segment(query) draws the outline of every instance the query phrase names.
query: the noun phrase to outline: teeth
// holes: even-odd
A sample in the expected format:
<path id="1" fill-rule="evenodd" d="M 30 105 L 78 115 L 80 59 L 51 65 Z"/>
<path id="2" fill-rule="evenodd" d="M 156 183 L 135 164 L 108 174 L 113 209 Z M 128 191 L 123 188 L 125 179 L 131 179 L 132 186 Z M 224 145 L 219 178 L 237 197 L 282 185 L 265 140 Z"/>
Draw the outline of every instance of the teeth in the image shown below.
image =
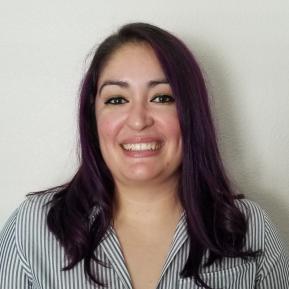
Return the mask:
<path id="1" fill-rule="evenodd" d="M 154 142 L 150 143 L 143 143 L 127 144 L 123 144 L 122 146 L 125 150 L 132 151 L 146 151 L 148 150 L 153 151 L 159 149 L 161 147 L 160 143 Z"/>

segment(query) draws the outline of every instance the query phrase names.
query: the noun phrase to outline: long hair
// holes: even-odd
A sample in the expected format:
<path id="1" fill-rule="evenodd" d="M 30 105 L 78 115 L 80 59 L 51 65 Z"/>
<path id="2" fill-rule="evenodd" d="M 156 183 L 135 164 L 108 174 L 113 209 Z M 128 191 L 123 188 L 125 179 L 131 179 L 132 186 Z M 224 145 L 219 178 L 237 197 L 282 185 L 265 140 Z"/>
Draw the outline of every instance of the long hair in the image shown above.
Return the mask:
<path id="1" fill-rule="evenodd" d="M 95 112 L 95 98 L 97 90 L 97 82 L 102 69 L 111 55 L 124 44 L 133 42 L 138 43 L 144 42 L 150 45 L 154 51 L 171 86 L 176 103 L 183 144 L 183 156 L 179 183 L 178 194 L 186 214 L 187 228 L 190 244 L 189 256 L 181 273 L 181 277 L 195 277 L 197 284 L 209 288 L 200 277 L 199 272 L 205 253 L 208 249 L 209 255 L 204 265 L 205 267 L 224 257 L 240 258 L 254 257 L 257 252 L 243 251 L 247 229 L 247 223 L 246 219 L 234 202 L 236 196 L 233 191 L 223 165 L 218 148 L 215 130 L 210 110 L 206 86 L 200 68 L 192 54 L 185 44 L 169 32 L 152 25 L 144 23 L 132 23 L 121 27 L 117 32 L 104 40 L 97 49 L 81 85 L 79 112 L 79 123 L 81 158 L 78 171 L 70 182 L 62 186 L 52 199 L 47 218 L 48 227 L 61 243 L 70 262 L 63 270 L 68 270 L 74 267 L 80 261 L 84 260 L 84 268 L 85 274 L 98 285 L 105 286 L 98 278 L 97 273 L 92 272 L 91 263 L 95 262 L 102 267 L 106 265 L 96 258 L 95 252 L 102 238 L 109 227 L 112 217 L 112 206 L 114 190 L 114 184 L 112 176 L 102 157 L 99 145 Z M 98 207 L 98 213 L 91 220 L 92 209 Z"/>

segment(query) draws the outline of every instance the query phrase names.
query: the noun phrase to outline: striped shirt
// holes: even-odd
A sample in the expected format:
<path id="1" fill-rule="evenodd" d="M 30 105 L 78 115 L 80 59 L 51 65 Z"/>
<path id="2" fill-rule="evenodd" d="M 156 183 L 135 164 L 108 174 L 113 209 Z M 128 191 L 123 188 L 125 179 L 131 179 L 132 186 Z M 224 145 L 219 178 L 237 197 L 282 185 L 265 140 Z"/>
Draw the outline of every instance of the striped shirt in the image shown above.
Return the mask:
<path id="1" fill-rule="evenodd" d="M 85 277 L 82 261 L 70 270 L 66 271 L 61 270 L 66 264 L 65 252 L 55 237 L 48 229 L 46 223 L 46 218 L 49 207 L 42 206 L 51 199 L 52 194 L 37 195 L 28 197 L 11 216 L 2 230 L 0 236 L 0 289 L 85 289 L 100 288 Z M 236 200 L 237 204 L 247 217 L 249 226 L 246 238 L 245 249 L 257 250 L 261 249 L 263 253 L 256 259 L 226 258 L 207 267 L 202 267 L 200 273 L 201 278 L 214 289 L 249 289 L 253 288 L 264 289 L 289 289 L 289 261 L 288 252 L 278 235 L 277 231 L 265 212 L 254 202 L 247 200 Z M 201 288 L 196 285 L 194 278 L 181 278 L 180 273 L 187 259 L 189 251 L 189 240 L 186 229 L 186 217 L 184 212 L 176 228 L 172 242 L 156 288 L 161 289 L 176 289 Z M 111 266 L 107 268 L 93 263 L 93 269 L 97 274 L 98 278 L 107 284 L 108 288 L 119 289 L 132 289 L 132 284 L 119 241 L 114 230 L 111 226 L 96 251 L 97 257 Z"/>

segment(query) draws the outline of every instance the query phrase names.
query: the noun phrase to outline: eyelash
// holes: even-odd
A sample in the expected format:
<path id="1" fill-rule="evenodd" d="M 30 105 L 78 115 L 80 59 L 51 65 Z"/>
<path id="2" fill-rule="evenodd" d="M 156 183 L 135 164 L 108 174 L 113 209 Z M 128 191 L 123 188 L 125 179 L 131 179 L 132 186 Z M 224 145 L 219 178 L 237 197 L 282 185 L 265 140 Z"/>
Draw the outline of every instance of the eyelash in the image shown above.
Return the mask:
<path id="1" fill-rule="evenodd" d="M 105 101 L 105 104 L 112 105 L 121 105 L 125 103 L 126 102 L 118 102 L 124 100 L 127 102 L 128 102 L 124 97 L 120 96 L 115 96 L 110 98 Z M 155 103 L 162 103 L 166 104 L 173 103 L 175 101 L 173 97 L 169 95 L 163 94 L 162 95 L 158 95 L 152 98 L 154 99 L 150 100 L 152 101 L 158 98 L 165 98 L 168 100 L 166 101 L 158 101 Z M 116 103 L 111 101 L 119 101 Z"/>

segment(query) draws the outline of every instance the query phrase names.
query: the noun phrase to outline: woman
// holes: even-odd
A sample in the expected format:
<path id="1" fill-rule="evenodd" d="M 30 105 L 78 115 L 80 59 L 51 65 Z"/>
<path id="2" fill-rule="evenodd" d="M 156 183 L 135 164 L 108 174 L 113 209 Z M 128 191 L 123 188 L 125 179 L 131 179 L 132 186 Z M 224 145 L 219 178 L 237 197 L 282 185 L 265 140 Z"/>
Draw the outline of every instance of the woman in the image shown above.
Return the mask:
<path id="1" fill-rule="evenodd" d="M 132 23 L 124 26 L 116 33 L 106 39 L 98 48 L 82 84 L 80 99 L 79 121 L 81 150 L 81 162 L 79 170 L 69 183 L 51 190 L 30 195 L 10 218 L 1 234 L 0 288 L 105 288 L 125 288 L 144 289 L 167 288 L 289 288 L 288 274 L 289 262 L 288 255 L 266 213 L 255 203 L 238 197 L 233 193 L 221 161 L 209 107 L 206 88 L 200 69 L 191 53 L 179 39 L 158 27 L 142 23 Z"/>

